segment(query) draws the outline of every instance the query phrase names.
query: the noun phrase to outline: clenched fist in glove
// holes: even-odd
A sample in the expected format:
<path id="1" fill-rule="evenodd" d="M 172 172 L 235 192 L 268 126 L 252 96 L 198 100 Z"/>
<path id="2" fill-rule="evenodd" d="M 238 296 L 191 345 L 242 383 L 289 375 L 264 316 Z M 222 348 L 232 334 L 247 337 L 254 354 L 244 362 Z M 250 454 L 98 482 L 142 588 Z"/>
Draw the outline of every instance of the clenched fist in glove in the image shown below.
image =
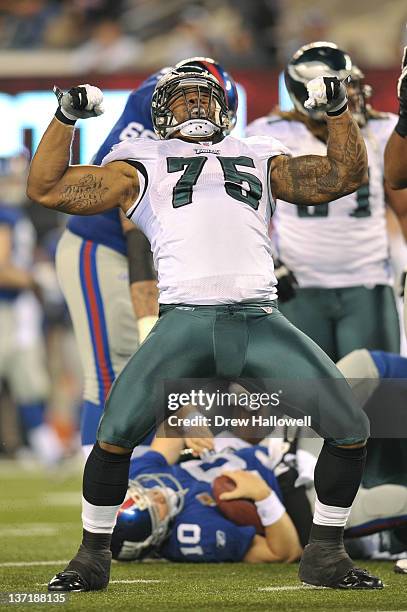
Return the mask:
<path id="1" fill-rule="evenodd" d="M 324 77 L 320 76 L 309 81 L 307 85 L 308 97 L 304 104 L 304 108 L 311 110 L 319 110 L 324 111 L 330 116 L 334 116 L 342 114 L 347 108 L 347 95 L 346 88 L 343 82 L 336 77 Z"/>
<path id="2" fill-rule="evenodd" d="M 404 49 L 403 59 L 401 67 L 402 71 L 398 81 L 397 90 L 399 101 L 399 121 L 395 127 L 395 131 L 402 137 L 407 136 L 407 45 Z"/>
<path id="3" fill-rule="evenodd" d="M 98 88 L 89 84 L 85 84 L 69 89 L 68 93 L 64 93 L 55 85 L 53 90 L 58 100 L 59 106 L 55 114 L 56 118 L 60 121 L 69 125 L 74 125 L 77 119 L 85 119 L 103 114 L 104 110 L 103 105 L 103 92 Z"/>

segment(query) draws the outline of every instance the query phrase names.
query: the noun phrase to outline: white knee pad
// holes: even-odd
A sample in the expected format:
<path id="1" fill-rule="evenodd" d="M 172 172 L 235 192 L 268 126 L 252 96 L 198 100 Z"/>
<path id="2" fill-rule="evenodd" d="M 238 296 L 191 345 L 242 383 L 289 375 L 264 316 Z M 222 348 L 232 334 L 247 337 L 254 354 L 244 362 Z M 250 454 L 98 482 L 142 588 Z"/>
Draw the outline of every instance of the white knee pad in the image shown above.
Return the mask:
<path id="1" fill-rule="evenodd" d="M 344 357 L 336 364 L 338 368 L 347 380 L 352 389 L 359 404 L 363 406 L 379 385 L 380 381 L 378 370 L 368 350 L 364 349 L 360 349 L 352 352 Z"/>

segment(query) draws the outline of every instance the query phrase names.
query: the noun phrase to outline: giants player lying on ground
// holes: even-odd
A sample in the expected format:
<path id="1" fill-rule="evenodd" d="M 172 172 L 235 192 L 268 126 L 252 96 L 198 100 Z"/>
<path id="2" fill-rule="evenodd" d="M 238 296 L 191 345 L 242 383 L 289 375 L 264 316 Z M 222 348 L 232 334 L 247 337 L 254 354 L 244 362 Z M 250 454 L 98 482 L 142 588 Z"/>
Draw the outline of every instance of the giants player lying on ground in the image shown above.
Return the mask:
<path id="1" fill-rule="evenodd" d="M 159 557 L 178 562 L 288 562 L 297 560 L 301 553 L 301 546 L 306 544 L 312 523 L 311 508 L 315 499 L 312 474 L 316 461 L 315 456 L 303 450 L 296 454 L 303 464 L 307 464 L 307 469 L 302 472 L 294 454 L 285 445 L 282 439 L 270 438 L 260 445 L 252 445 L 231 434 L 227 437 L 205 438 L 205 446 L 214 450 L 201 458 L 177 464 L 185 444 L 202 451 L 202 438 L 192 439 L 156 437 L 149 450 L 136 460 L 131 461 L 129 487 L 126 499 L 119 512 L 111 546 L 114 558 L 125 561 Z M 355 538 L 396 526 L 407 526 L 407 487 L 387 484 L 370 489 L 359 488 L 345 532 L 346 538 Z M 256 504 L 265 535 L 260 535 L 254 525 L 239 526 L 223 515 L 214 498 L 212 488 L 214 480 L 223 473 L 236 482 L 236 488 L 227 494 L 228 499 L 249 498 Z M 261 510 L 268 505 L 270 510 L 262 514 Z"/>

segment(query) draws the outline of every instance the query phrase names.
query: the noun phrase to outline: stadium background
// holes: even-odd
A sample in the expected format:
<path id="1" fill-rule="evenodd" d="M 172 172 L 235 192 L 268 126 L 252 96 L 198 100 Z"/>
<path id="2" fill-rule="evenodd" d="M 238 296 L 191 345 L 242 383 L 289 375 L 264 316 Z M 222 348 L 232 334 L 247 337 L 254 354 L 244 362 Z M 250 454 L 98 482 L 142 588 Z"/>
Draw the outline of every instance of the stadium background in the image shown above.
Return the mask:
<path id="1" fill-rule="evenodd" d="M 73 160 L 86 162 L 120 113 L 128 91 L 136 88 L 145 77 L 156 69 L 190 56 L 201 55 L 214 57 L 231 72 L 246 93 L 248 121 L 268 113 L 279 101 L 279 77 L 285 62 L 300 45 L 316 40 L 331 40 L 347 51 L 366 74 L 366 82 L 373 86 L 373 105 L 380 110 L 397 112 L 396 85 L 402 48 L 407 42 L 405 26 L 407 11 L 405 0 L 329 0 L 250 0 L 98 0 L 0 0 L 0 158 L 16 153 L 24 145 L 32 152 L 39 136 L 49 121 L 55 104 L 49 92 L 55 82 L 63 89 L 87 81 L 100 87 L 112 102 L 102 130 L 101 123 L 88 133 L 80 128 L 73 151 Z M 65 215 L 52 213 L 27 202 L 22 202 L 36 228 L 35 270 L 43 285 L 44 331 L 52 388 L 47 414 L 64 446 L 67 457 L 79 457 L 73 468 L 78 472 L 81 463 L 77 433 L 81 392 L 81 373 L 69 319 L 53 271 L 53 256 L 57 239 L 66 221 Z M 41 467 L 34 460 L 25 446 L 14 403 L 6 384 L 0 394 L 0 489 L 4 492 L 14 474 L 18 481 L 22 473 L 44 479 L 39 489 L 44 496 L 50 488 Z M 405 249 L 394 219 L 389 219 L 397 274 L 406 262 Z M 67 485 L 67 494 L 78 489 L 79 481 L 77 477 Z M 64 485 L 56 493 L 64 500 Z M 20 487 L 9 488 L 17 497 Z M 50 558 L 64 558 L 52 551 Z M 13 504 L 9 499 L 8 509 L 12 514 Z"/>

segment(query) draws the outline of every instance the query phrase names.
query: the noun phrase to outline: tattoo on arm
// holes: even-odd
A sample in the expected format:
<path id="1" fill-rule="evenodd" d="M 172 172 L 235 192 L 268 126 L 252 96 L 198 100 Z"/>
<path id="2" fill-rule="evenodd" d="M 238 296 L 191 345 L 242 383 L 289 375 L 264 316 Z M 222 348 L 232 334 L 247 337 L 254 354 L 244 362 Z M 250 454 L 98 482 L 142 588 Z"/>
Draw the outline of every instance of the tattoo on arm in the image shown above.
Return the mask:
<path id="1" fill-rule="evenodd" d="M 104 208 L 104 198 L 108 192 L 109 188 L 103 185 L 103 178 L 98 178 L 93 174 L 90 173 L 81 178 L 80 180 L 74 183 L 63 184 L 62 188 L 60 191 L 58 203 L 55 208 L 63 212 L 70 213 L 82 213 L 93 210 L 96 212 Z"/>
<path id="2" fill-rule="evenodd" d="M 308 155 L 292 158 L 284 157 L 274 170 L 272 164 L 271 186 L 276 181 L 276 188 L 272 190 L 276 198 L 285 200 L 300 205 L 312 205 L 328 202 L 336 199 L 354 191 L 359 187 L 364 179 L 367 169 L 367 156 L 363 138 L 354 120 L 345 119 L 341 121 L 337 119 L 329 124 L 329 132 L 327 156 Z"/>

